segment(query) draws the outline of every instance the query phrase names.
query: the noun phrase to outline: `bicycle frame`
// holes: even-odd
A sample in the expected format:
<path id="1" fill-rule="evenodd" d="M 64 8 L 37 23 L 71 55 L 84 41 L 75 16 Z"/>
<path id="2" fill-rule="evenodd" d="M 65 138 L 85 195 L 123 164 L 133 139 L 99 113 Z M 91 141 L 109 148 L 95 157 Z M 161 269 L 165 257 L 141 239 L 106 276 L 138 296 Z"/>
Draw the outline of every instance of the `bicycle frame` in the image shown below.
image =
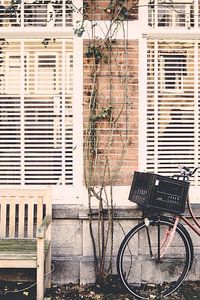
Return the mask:
<path id="1" fill-rule="evenodd" d="M 175 219 L 174 225 L 172 230 L 170 231 L 172 232 L 167 232 L 165 236 L 164 242 L 161 247 L 161 249 L 166 242 L 166 245 L 163 250 L 162 253 L 159 253 L 159 258 L 163 258 L 162 257 L 170 245 L 172 240 L 173 240 L 174 234 L 176 230 L 177 225 L 179 221 L 179 220 L 183 220 L 199 237 L 200 235 L 200 224 L 197 219 L 193 211 L 190 203 L 189 196 L 188 196 L 186 201 L 189 213 L 189 215 L 192 219 L 194 221 L 195 225 L 192 224 L 187 215 L 187 217 L 183 215 L 175 215 L 174 219 Z M 193 169 L 193 172 L 190 171 L 190 169 L 184 168 L 187 173 L 184 173 L 184 172 L 180 175 L 174 175 L 173 177 L 178 179 L 182 178 L 184 180 L 189 180 L 189 177 L 193 175 L 197 170 L 200 167 Z M 169 241 L 168 239 L 169 236 Z"/>
<path id="2" fill-rule="evenodd" d="M 189 196 L 188 195 L 186 202 L 187 202 L 187 206 L 188 208 L 189 214 L 193 220 L 195 224 L 196 225 L 191 224 L 191 223 L 186 216 L 182 215 L 180 217 L 196 234 L 200 236 L 200 224 L 197 220 L 197 219 L 192 210 L 189 198 Z M 191 169 L 183 165 L 181 166 L 180 164 L 179 168 L 181 172 L 181 175 L 175 175 L 172 177 L 177 177 L 177 179 L 183 178 L 181 179 L 184 180 L 189 181 L 190 177 L 194 175 L 199 168 L 200 170 L 200 167 L 199 166 L 194 168 L 194 170 L 189 170 Z"/>
<path id="3" fill-rule="evenodd" d="M 159 240 L 159 244 L 158 259 L 162 258 L 169 247 L 173 239 L 174 235 L 176 231 L 176 227 L 177 227 L 179 221 L 182 220 L 198 235 L 200 236 L 200 224 L 197 220 L 192 210 L 190 202 L 188 196 L 187 201 L 187 205 L 189 213 L 195 224 L 195 225 L 192 224 L 186 216 L 182 215 L 181 216 L 177 215 L 174 217 L 175 221 L 172 230 L 166 232 L 164 239 L 161 243 L 160 241 L 160 237 Z"/>
<path id="4" fill-rule="evenodd" d="M 189 214 L 194 222 L 196 224 L 194 225 L 192 224 L 188 218 L 188 215 L 187 217 L 183 215 L 175 215 L 174 218 L 175 219 L 173 228 L 165 233 L 164 239 L 161 242 L 160 239 L 160 234 L 158 231 L 158 242 L 159 240 L 158 247 L 158 255 L 157 259 L 160 260 L 164 255 L 171 244 L 172 241 L 174 237 L 175 231 L 176 233 L 176 228 L 180 220 L 183 220 L 196 234 L 200 236 L 200 224 L 197 220 L 194 214 L 188 197 L 187 200 L 187 205 L 189 213 Z M 144 219 L 147 229 L 147 235 L 148 233 L 148 218 L 144 217 Z M 149 238 L 148 242 L 149 242 L 150 255 L 152 256 L 151 253 L 151 243 Z"/>
<path id="5" fill-rule="evenodd" d="M 175 219 L 174 225 L 172 231 L 170 231 L 172 232 L 168 231 L 164 240 L 160 248 L 160 251 L 163 247 L 163 249 L 159 256 L 161 256 L 158 258 L 162 258 L 170 245 L 172 240 L 173 240 L 174 235 L 176 231 L 177 226 L 180 219 L 180 218 L 178 215 Z M 169 237 L 169 241 L 167 242 L 168 237 Z M 166 241 L 167 243 L 165 247 L 165 245 Z"/>
<path id="6" fill-rule="evenodd" d="M 195 224 L 196 225 L 191 224 L 191 223 L 188 219 L 188 217 L 184 216 L 185 215 L 181 216 L 180 215 L 180 219 L 184 221 L 196 234 L 200 236 L 200 224 L 197 220 L 197 219 L 192 210 L 191 205 L 189 200 L 189 196 L 187 199 L 187 205 L 189 213 L 189 214 L 193 220 Z"/>

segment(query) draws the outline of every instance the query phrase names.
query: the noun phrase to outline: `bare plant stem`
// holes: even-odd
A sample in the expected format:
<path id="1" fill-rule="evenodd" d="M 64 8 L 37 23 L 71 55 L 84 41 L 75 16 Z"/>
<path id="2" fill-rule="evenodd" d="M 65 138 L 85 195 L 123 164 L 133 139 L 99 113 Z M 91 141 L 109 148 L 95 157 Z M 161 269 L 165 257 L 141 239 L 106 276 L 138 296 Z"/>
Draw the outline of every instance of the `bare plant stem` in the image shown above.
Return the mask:
<path id="1" fill-rule="evenodd" d="M 112 273 L 114 224 L 113 220 L 114 210 L 113 184 L 119 173 L 120 169 L 123 164 L 127 146 L 128 124 L 128 57 L 127 50 L 128 46 L 127 42 L 124 42 L 125 68 L 121 69 L 118 63 L 118 58 L 113 50 L 113 45 L 112 40 L 124 20 L 119 18 L 123 9 L 120 7 L 118 1 L 111 15 L 111 19 L 103 40 L 96 40 L 95 26 L 92 27 L 92 38 L 90 42 L 90 51 L 94 51 L 89 60 L 91 64 L 91 76 L 92 82 L 90 88 L 90 94 L 88 102 L 89 113 L 88 116 L 88 124 L 85 130 L 85 137 L 84 176 L 85 182 L 88 192 L 89 220 L 89 228 L 93 247 L 95 272 L 97 281 L 101 283 L 106 280 L 107 276 Z M 101 75 L 105 65 L 108 67 L 109 73 L 110 92 L 109 99 L 109 106 L 111 110 L 109 115 L 100 117 L 97 112 L 99 108 L 99 83 L 101 79 Z M 113 88 L 113 81 L 112 68 L 114 62 L 117 70 L 119 80 L 124 90 L 124 95 L 120 110 L 115 111 L 115 103 L 112 92 Z M 112 153 L 112 147 L 114 135 L 117 131 L 121 142 L 121 154 L 119 157 L 117 165 L 114 170 L 110 163 L 109 158 Z M 98 128 L 104 121 L 108 126 L 108 135 L 103 149 L 101 149 L 101 157 L 98 151 L 100 138 Z M 118 122 L 123 113 L 126 117 L 126 136 L 124 141 L 122 134 L 118 128 Z M 94 198 L 98 203 L 98 212 L 94 216 L 92 203 Z M 101 173 L 98 170 L 100 158 L 103 165 Z M 94 2 L 92 2 L 93 14 L 94 18 L 96 11 Z M 98 186 L 95 186 L 96 178 L 99 178 Z M 106 260 L 109 253 L 109 261 L 106 265 Z M 124 40 L 126 39 L 124 30 Z M 128 0 L 126 4 L 128 7 Z"/>

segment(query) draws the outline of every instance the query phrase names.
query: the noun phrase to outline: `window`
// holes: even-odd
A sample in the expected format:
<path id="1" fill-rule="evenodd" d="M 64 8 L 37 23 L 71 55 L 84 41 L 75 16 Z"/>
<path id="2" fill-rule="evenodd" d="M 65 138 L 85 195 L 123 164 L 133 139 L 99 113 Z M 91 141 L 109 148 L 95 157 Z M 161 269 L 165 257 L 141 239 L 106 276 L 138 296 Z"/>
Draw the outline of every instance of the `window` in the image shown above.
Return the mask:
<path id="1" fill-rule="evenodd" d="M 46 184 L 68 186 L 73 184 L 73 126 L 72 105 L 73 87 L 72 83 L 73 57 L 73 43 L 72 39 L 57 39 L 47 46 L 46 52 L 44 50 L 43 39 L 23 39 L 22 41 L 8 40 L 8 44 L 2 45 L 2 56 L 7 58 L 3 61 L 6 71 L 6 89 L 1 89 L 0 101 L 0 184 L 14 184 L 39 185 Z"/>
<path id="2" fill-rule="evenodd" d="M 1 26 L 6 27 L 17 27 L 18 32 L 20 28 L 26 27 L 43 27 L 51 28 L 58 27 L 72 27 L 73 19 L 73 8 L 71 0 L 58 0 L 54 1 L 48 0 L 42 1 L 26 0 L 22 1 L 18 1 L 3 1 L 1 8 L 2 11 L 1 16 Z"/>
<path id="3" fill-rule="evenodd" d="M 191 167 L 199 164 L 200 154 L 199 132 L 200 126 L 200 115 L 199 111 L 200 105 L 199 97 L 200 93 L 200 64 L 198 58 L 200 54 L 200 42 L 192 40 L 172 40 L 148 39 L 147 45 L 148 49 L 147 56 L 147 104 L 146 127 L 146 169 L 150 172 L 157 172 L 161 174 L 170 176 L 178 171 L 177 164 L 184 164 Z"/>
<path id="4" fill-rule="evenodd" d="M 162 54 L 160 57 L 160 80 L 161 90 L 164 91 L 169 92 L 173 92 L 177 91 L 178 92 L 183 91 L 184 85 L 184 77 L 187 76 L 187 62 L 186 55 L 184 55 L 177 53 L 170 53 L 166 54 Z"/>
<path id="5" fill-rule="evenodd" d="M 189 28 L 194 26 L 194 22 L 193 1 L 188 0 L 182 1 L 183 0 L 168 1 L 164 1 L 160 0 L 162 1 L 154 1 L 156 2 L 150 1 L 149 4 L 149 26 L 157 27 L 168 27 L 175 28 L 184 27 Z"/>

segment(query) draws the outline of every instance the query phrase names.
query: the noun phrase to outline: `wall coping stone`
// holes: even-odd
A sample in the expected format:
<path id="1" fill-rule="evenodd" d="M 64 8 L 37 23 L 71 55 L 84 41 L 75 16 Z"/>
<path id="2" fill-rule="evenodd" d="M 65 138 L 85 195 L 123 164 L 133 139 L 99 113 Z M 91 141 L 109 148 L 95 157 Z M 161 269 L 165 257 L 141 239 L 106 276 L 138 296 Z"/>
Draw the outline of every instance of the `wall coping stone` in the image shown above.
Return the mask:
<path id="1" fill-rule="evenodd" d="M 52 218 L 55 219 L 79 219 L 79 215 L 80 205 L 76 204 L 78 205 L 72 204 L 73 205 L 67 204 L 54 204 L 53 207 Z"/>
<path id="2" fill-rule="evenodd" d="M 89 211 L 88 207 L 82 205 L 68 204 L 54 204 L 53 207 L 53 219 L 71 219 L 88 220 L 89 218 Z M 124 206 L 116 207 L 115 206 L 113 216 L 114 214 L 114 219 L 125 219 L 127 220 L 132 219 L 136 219 L 141 218 L 142 214 L 141 215 L 141 210 L 136 207 L 138 206 Z M 200 204 L 192 204 L 191 206 L 196 217 L 200 217 Z M 93 218 L 98 217 L 98 209 L 96 208 L 92 208 Z M 186 207 L 185 216 L 189 216 L 188 210 Z M 105 218 L 107 218 L 107 214 L 105 209 Z"/>

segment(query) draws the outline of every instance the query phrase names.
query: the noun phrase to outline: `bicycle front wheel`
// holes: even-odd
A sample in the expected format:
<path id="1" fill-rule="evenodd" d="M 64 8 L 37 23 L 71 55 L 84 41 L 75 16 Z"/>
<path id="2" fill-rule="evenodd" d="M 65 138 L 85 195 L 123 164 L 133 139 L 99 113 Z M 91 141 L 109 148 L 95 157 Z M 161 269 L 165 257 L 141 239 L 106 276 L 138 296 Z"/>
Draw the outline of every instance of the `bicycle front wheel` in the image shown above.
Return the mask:
<path id="1" fill-rule="evenodd" d="M 193 255 L 193 248 L 191 239 L 184 227 L 179 223 L 171 243 L 166 247 L 168 240 L 174 224 L 170 219 L 163 217 L 156 218 L 146 219 L 146 222 L 139 224 L 130 231 L 125 237 L 120 247 L 117 258 L 117 267 L 118 273 L 123 284 L 129 292 L 139 299 L 159 299 L 168 296 L 176 290 L 181 284 L 185 278 L 191 266 Z M 165 252 L 162 258 L 161 254 L 164 248 Z"/>

